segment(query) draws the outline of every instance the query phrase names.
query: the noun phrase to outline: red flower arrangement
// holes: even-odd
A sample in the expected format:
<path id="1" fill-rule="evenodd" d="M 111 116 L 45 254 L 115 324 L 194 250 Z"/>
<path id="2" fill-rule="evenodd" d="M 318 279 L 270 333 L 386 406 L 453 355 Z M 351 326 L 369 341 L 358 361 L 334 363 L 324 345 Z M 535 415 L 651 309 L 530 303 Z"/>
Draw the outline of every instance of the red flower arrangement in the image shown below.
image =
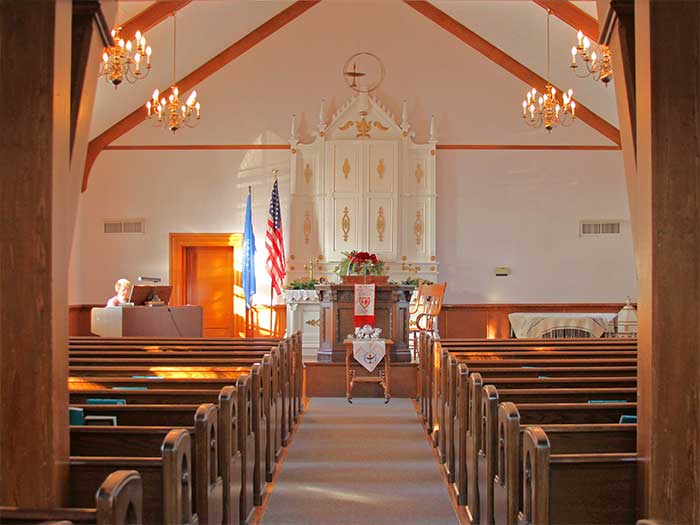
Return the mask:
<path id="1" fill-rule="evenodd" d="M 336 270 L 337 274 L 342 276 L 347 275 L 383 275 L 384 262 L 374 254 L 367 252 L 359 252 L 354 250 L 350 252 L 343 252 L 345 259 L 340 264 Z"/>

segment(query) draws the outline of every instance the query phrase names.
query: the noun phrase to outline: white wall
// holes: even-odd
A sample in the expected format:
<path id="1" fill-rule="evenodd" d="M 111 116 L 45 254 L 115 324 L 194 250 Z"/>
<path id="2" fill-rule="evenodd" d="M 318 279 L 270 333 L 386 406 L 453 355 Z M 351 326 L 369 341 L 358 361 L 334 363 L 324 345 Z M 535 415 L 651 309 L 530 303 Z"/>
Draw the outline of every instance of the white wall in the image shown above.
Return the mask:
<path id="1" fill-rule="evenodd" d="M 400 100 L 408 99 L 411 122 L 418 131 L 417 141 L 425 140 L 430 113 L 437 115 L 439 140 L 446 144 L 611 144 L 582 122 L 548 133 L 526 127 L 518 116 L 519 101 L 527 86 L 401 2 L 395 0 L 354 2 L 322 2 L 196 87 L 204 112 L 199 128 L 181 130 L 174 136 L 144 123 L 118 140 L 118 144 L 215 144 L 286 143 L 291 113 L 298 113 L 302 138 L 308 139 L 316 122 L 320 97 L 327 97 L 329 113 L 351 95 L 339 72 L 346 57 L 359 50 L 372 50 L 384 60 L 388 76 L 377 94 L 395 114 L 400 114 Z M 636 297 L 630 226 L 616 239 L 579 239 L 577 226 L 580 219 L 629 219 L 620 151 L 438 151 L 438 254 L 442 279 L 448 281 L 447 302 L 621 301 L 627 296 Z M 269 296 L 264 269 L 264 234 L 272 168 L 279 167 L 283 194 L 287 192 L 288 151 L 104 151 L 94 165 L 87 192 L 82 195 L 71 267 L 71 304 L 100 302 L 109 297 L 114 279 L 152 273 L 168 279 L 168 234 L 172 232 L 242 232 L 247 185 L 253 184 L 257 241 L 260 301 Z M 103 218 L 146 217 L 146 234 L 124 236 L 102 234 Z M 190 34 L 201 35 L 208 28 L 198 28 L 196 14 L 206 3 L 191 11 Z M 101 92 L 97 104 L 120 104 L 118 94 Z M 503 264 L 512 267 L 511 277 L 495 278 L 492 269 Z M 599 86 L 600 97 L 612 97 L 611 91 Z M 248 10 L 263 3 L 246 3 Z"/>

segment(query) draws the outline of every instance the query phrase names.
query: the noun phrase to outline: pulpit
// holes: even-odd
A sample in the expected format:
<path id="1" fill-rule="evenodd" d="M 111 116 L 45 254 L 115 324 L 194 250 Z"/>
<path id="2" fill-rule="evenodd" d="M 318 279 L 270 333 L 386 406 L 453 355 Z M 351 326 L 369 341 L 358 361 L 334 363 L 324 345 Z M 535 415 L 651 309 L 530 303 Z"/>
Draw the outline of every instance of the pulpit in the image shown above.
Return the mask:
<path id="1" fill-rule="evenodd" d="M 315 286 L 319 294 L 320 312 L 320 344 L 317 359 L 321 362 L 337 362 L 341 363 L 345 361 L 345 338 L 354 332 L 354 312 L 353 308 L 354 286 L 349 284 L 324 284 Z M 375 325 L 382 329 L 382 337 L 392 340 L 391 362 L 410 362 L 411 356 L 408 343 L 409 304 L 413 286 L 384 284 L 376 286 Z"/>

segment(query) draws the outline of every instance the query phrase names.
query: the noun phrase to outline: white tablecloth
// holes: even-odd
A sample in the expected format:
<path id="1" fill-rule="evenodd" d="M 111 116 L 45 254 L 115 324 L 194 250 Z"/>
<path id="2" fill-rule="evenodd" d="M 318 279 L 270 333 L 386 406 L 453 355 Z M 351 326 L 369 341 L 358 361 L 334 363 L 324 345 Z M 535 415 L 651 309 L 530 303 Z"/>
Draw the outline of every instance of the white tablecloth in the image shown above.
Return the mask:
<path id="1" fill-rule="evenodd" d="M 600 337 L 607 331 L 612 331 L 612 322 L 617 314 L 613 313 L 512 313 L 508 315 L 512 329 L 517 338 L 541 338 L 546 334 L 555 330 L 575 330 L 584 331 L 596 338 Z"/>

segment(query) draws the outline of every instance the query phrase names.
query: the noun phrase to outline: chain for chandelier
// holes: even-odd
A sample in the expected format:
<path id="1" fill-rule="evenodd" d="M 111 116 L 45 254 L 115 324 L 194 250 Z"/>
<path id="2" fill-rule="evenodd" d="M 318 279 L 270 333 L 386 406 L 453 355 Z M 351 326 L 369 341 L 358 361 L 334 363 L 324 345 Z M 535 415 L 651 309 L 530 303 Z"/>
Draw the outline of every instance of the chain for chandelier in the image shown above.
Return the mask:
<path id="1" fill-rule="evenodd" d="M 179 90 L 176 84 L 176 61 L 177 29 L 175 12 L 173 15 L 173 64 L 172 71 L 173 77 L 171 89 L 171 93 L 167 99 L 163 96 L 159 98 L 160 94 L 158 90 L 154 90 L 151 100 L 146 103 L 147 113 L 147 119 L 158 118 L 154 121 L 156 126 L 164 126 L 173 133 L 184 126 L 193 127 L 197 125 L 200 119 L 200 102 L 196 101 L 197 93 L 194 89 L 183 105 L 179 98 Z"/>
<path id="2" fill-rule="evenodd" d="M 551 74 L 550 53 L 550 22 L 551 10 L 547 11 L 547 73 L 545 89 L 543 94 L 539 94 L 534 87 L 526 93 L 526 97 L 522 102 L 522 117 L 529 126 L 536 128 L 543 127 L 550 132 L 555 125 L 569 126 L 575 118 L 575 111 L 576 103 L 572 100 L 573 92 L 572 88 L 562 94 L 561 101 L 557 95 L 557 90 L 550 83 Z"/>

